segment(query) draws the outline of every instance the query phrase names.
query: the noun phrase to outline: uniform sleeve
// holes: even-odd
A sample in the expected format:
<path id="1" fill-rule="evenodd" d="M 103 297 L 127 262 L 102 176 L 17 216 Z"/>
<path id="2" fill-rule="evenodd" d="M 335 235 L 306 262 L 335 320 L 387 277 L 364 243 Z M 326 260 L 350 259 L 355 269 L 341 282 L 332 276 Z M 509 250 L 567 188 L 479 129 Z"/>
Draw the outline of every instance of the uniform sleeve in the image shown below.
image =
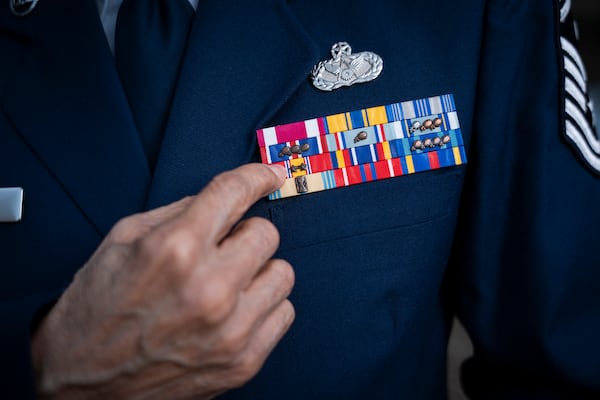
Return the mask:
<path id="1" fill-rule="evenodd" d="M 470 162 L 464 190 L 452 263 L 457 313 L 473 340 L 474 356 L 463 365 L 462 378 L 466 393 L 473 399 L 509 399 L 600 398 L 600 142 L 592 125 L 583 66 L 576 53 L 571 20 L 568 15 L 569 2 L 506 0 L 493 0 L 488 2 L 478 84 L 478 98 L 469 153 Z"/>
<path id="2" fill-rule="evenodd" d="M 0 389 L 2 399 L 17 399 L 21 400 L 32 399 L 36 398 L 34 375 L 31 362 L 30 343 L 32 331 L 54 302 L 60 295 L 62 291 L 51 291 L 17 299 L 0 301 L 0 341 L 2 348 L 2 373 Z"/>

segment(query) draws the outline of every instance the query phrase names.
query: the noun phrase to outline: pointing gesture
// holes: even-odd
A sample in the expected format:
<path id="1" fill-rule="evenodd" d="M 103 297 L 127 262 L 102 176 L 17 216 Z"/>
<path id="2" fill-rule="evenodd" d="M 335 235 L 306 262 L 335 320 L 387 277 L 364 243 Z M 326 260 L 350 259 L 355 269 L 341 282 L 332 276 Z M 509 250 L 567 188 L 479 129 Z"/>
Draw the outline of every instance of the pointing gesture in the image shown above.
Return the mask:
<path id="1" fill-rule="evenodd" d="M 279 244 L 279 233 L 270 222 L 258 217 L 238 222 L 252 204 L 281 185 L 285 174 L 282 168 L 251 164 L 218 176 L 199 194 L 158 209 L 122 219 L 112 230 L 86 265 L 76 274 L 75 279 L 39 327 L 32 341 L 32 353 L 40 395 L 63 399 L 85 397 L 112 398 L 211 398 L 252 378 L 293 321 L 295 311 L 287 298 L 293 285 L 294 275 L 291 267 L 286 261 L 271 259 Z"/>

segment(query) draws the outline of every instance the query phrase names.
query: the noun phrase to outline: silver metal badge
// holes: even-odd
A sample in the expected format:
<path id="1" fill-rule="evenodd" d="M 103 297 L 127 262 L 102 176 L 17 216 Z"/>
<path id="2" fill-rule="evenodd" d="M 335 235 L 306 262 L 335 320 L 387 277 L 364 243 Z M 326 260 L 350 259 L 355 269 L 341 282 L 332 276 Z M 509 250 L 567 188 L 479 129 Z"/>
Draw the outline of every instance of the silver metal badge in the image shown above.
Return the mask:
<path id="1" fill-rule="evenodd" d="M 20 17 L 23 17 L 31 13 L 37 4 L 39 0 L 10 0 L 10 8 L 13 14 Z"/>
<path id="2" fill-rule="evenodd" d="M 313 85 L 318 89 L 325 91 L 330 91 L 345 86 L 350 86 L 356 83 L 372 81 L 378 77 L 383 69 L 383 61 L 381 57 L 374 53 L 368 51 L 352 54 L 351 46 L 346 42 L 338 42 L 332 46 L 331 53 L 333 58 L 326 61 L 322 61 L 315 65 L 311 74 L 313 81 Z"/>

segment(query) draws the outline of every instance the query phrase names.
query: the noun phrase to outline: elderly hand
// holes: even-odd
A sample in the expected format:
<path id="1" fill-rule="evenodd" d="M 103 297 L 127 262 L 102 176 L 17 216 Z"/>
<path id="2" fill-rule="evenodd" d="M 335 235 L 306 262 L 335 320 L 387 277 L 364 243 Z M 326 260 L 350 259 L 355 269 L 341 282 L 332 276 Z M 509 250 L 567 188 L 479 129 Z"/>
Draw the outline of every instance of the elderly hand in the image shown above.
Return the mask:
<path id="1" fill-rule="evenodd" d="M 270 222 L 258 217 L 238 222 L 251 204 L 281 186 L 285 173 L 284 168 L 250 164 L 219 175 L 200 194 L 152 211 L 128 217 L 118 222 L 89 261 L 76 275 L 72 283 L 38 328 L 32 340 L 32 355 L 40 395 L 47 398 L 173 399 L 184 398 L 211 398 L 229 389 L 242 385 L 255 375 L 294 319 L 294 308 L 287 299 L 294 282 L 293 270 L 286 261 L 271 259 L 279 244 L 279 233 Z"/>

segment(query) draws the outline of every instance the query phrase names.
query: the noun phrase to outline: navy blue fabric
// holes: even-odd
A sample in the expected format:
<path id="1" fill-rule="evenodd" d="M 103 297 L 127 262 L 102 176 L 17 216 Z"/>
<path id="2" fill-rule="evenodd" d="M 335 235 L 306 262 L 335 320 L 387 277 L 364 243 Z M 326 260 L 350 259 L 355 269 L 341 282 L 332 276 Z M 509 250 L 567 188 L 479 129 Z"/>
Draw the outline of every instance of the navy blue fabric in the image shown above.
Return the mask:
<path id="1" fill-rule="evenodd" d="M 455 258 L 457 311 L 474 339 L 475 355 L 464 370 L 467 389 L 476 398 L 598 398 L 600 387 L 600 304 L 600 261 L 593 249 L 598 246 L 600 182 L 582 163 L 558 132 L 565 116 L 556 112 L 563 102 L 559 95 L 563 78 L 558 59 L 555 9 L 537 2 L 508 3 L 503 1 L 489 2 L 485 28 L 476 113 L 472 140 L 468 178 L 465 186 Z M 580 393 L 566 395 L 579 387 Z"/>
<path id="2" fill-rule="evenodd" d="M 428 0 L 387 2 L 290 1 L 264 0 L 234 6 L 219 0 L 201 2 L 193 24 L 156 168 L 152 179 L 92 1 L 66 0 L 62 2 L 40 2 L 33 14 L 20 20 L 0 8 L 0 186 L 25 186 L 27 214 L 22 223 L 0 225 L 2 320 L 1 353 L 14 362 L 3 363 L 2 390 L 10 398 L 23 398 L 31 385 L 26 335 L 35 313 L 66 285 L 115 221 L 129 213 L 159 206 L 200 190 L 216 173 L 259 158 L 254 130 L 262 127 L 411 99 L 454 93 L 470 164 L 271 202 L 263 199 L 247 213 L 271 219 L 281 231 L 279 254 L 295 266 L 297 281 L 292 297 L 297 313 L 296 322 L 255 379 L 222 397 L 230 399 L 275 399 L 388 398 L 445 399 L 446 344 L 453 315 L 457 313 L 474 339 L 475 355 L 464 367 L 465 386 L 473 398 L 591 398 L 600 396 L 600 297 L 600 264 L 593 250 L 600 222 L 600 180 L 583 165 L 562 135 L 560 50 L 557 41 L 558 16 L 553 1 L 491 0 L 485 2 Z M 317 61 L 328 58 L 332 43 L 348 40 L 355 51 L 373 50 L 384 59 L 384 71 L 376 81 L 327 93 L 314 89 L 306 76 Z"/>
<path id="3" fill-rule="evenodd" d="M 186 45 L 187 38 L 194 11 L 188 0 L 125 0 L 119 10 L 115 33 L 115 59 L 118 71 L 130 104 L 147 158 L 151 167 L 155 165 L 175 86 L 179 72 L 181 61 Z"/>

